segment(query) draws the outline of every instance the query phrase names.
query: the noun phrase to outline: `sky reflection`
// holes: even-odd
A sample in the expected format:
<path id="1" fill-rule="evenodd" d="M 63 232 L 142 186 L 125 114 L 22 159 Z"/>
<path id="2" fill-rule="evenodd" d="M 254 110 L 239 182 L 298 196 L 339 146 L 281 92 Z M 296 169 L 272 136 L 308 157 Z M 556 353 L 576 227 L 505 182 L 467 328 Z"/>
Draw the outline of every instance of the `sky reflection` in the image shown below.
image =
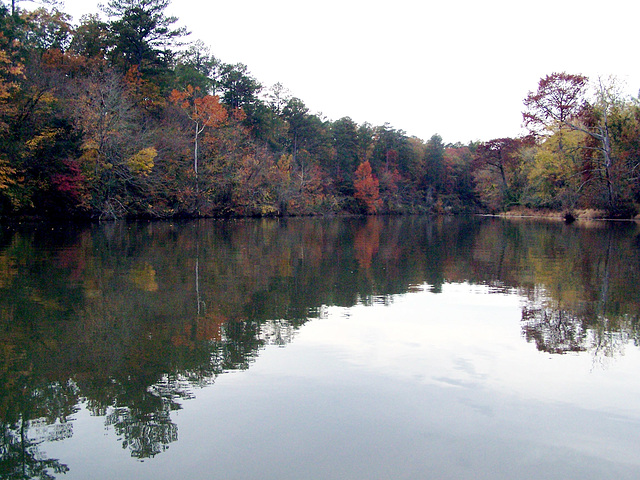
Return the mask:
<path id="1" fill-rule="evenodd" d="M 525 298 L 515 294 L 488 294 L 491 288 L 449 283 L 436 295 L 426 287 L 410 293 L 388 297 L 387 303 L 369 302 L 351 307 L 324 307 L 322 317 L 305 322 L 287 348 L 267 345 L 248 370 L 227 372 L 216 379 L 215 385 L 195 390 L 195 398 L 185 401 L 183 409 L 171 413 L 181 439 L 160 455 L 144 462 L 134 460 L 114 439 L 115 433 L 84 409 L 75 416 L 73 437 L 48 445 L 45 452 L 54 458 L 63 457 L 71 469 L 64 478 L 84 478 L 90 470 L 92 478 L 207 479 L 386 479 L 449 478 L 498 479 L 637 478 L 640 471 L 638 428 L 640 417 L 636 401 L 640 393 L 640 382 L 637 378 L 638 349 L 629 345 L 614 358 L 600 358 L 594 353 L 554 355 L 537 350 L 535 344 L 524 341 L 520 324 Z M 93 450 L 105 450 L 99 455 L 91 455 Z"/>

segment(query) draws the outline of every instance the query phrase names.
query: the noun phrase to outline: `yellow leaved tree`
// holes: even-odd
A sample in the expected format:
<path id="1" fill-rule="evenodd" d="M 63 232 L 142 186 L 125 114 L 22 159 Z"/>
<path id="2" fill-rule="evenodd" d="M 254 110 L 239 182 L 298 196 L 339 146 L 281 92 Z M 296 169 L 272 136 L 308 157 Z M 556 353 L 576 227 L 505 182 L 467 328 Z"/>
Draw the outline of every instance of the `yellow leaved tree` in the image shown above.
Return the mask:
<path id="1" fill-rule="evenodd" d="M 149 147 L 141 150 L 127 159 L 127 164 L 131 172 L 143 176 L 147 176 L 153 168 L 155 159 L 157 155 L 157 150 L 153 147 Z"/>

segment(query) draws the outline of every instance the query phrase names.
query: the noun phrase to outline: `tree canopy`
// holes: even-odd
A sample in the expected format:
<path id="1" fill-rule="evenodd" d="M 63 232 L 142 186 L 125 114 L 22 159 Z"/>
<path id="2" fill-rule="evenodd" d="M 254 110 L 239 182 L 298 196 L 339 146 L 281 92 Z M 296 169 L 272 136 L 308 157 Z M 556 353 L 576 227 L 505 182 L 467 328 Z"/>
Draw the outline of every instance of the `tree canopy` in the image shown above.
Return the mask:
<path id="1" fill-rule="evenodd" d="M 357 123 L 347 116 L 333 121 L 313 111 L 281 83 L 264 86 L 243 63 L 224 63 L 202 42 L 189 39 L 187 29 L 166 12 L 170 0 L 111 0 L 96 14 L 85 16 L 76 24 L 54 5 L 23 11 L 18 4 L 0 5 L 0 216 L 73 217 L 93 218 L 260 215 L 498 212 L 518 207 L 559 210 L 600 209 L 613 216 L 633 216 L 640 205 L 640 106 L 636 100 L 622 95 L 615 82 L 562 72 L 546 75 L 524 99 L 523 119 L 531 135 L 451 145 L 435 133 L 426 142 L 388 124 Z"/>

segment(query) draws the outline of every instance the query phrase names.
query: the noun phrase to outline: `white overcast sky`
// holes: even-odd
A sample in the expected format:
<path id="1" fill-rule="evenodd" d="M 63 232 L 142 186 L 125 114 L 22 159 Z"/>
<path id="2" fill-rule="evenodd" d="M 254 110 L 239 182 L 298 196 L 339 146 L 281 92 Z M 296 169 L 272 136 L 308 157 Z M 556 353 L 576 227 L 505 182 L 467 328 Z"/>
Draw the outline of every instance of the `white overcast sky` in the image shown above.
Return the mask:
<path id="1" fill-rule="evenodd" d="M 347 115 L 358 123 L 388 124 L 425 140 L 438 132 L 446 142 L 480 140 L 519 135 L 522 131 L 522 101 L 528 92 L 536 89 L 539 78 L 557 71 L 585 74 L 591 78 L 614 75 L 626 83 L 629 94 L 637 97 L 640 86 L 640 64 L 638 60 L 640 13 L 640 3 L 632 0 L 540 0 L 533 2 L 498 0 L 449 0 L 427 1 L 405 0 L 326 0 L 322 2 L 306 2 L 298 0 L 240 0 L 228 1 L 174 0 L 168 11 L 191 31 L 191 39 L 203 41 L 217 58 L 228 63 L 242 62 L 266 88 L 279 82 L 304 101 L 313 113 L 321 113 L 333 121 Z M 83 13 L 98 13 L 97 0 L 66 0 L 64 10 L 78 20 Z"/>

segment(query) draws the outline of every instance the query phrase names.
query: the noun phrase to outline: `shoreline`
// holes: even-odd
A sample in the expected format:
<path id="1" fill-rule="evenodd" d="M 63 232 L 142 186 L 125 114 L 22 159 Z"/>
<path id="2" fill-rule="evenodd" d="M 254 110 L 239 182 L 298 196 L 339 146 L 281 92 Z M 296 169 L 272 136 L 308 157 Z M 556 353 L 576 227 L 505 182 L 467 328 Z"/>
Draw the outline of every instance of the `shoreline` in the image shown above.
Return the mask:
<path id="1" fill-rule="evenodd" d="M 0 217 L 0 225 L 31 224 L 90 224 L 111 223 L 121 221 L 174 221 L 206 219 L 215 219 L 219 220 L 261 218 L 287 218 L 366 217 L 406 216 L 421 215 L 436 217 L 476 216 L 509 219 L 530 219 L 560 221 L 570 224 L 576 221 L 600 221 L 633 222 L 640 223 L 640 213 L 632 218 L 616 218 L 608 216 L 605 210 L 587 209 L 566 210 L 562 211 L 548 210 L 539 210 L 519 207 L 505 212 L 494 213 L 476 212 L 455 213 L 451 212 L 443 213 L 416 213 L 412 212 L 400 213 L 358 214 L 345 212 L 341 213 L 310 214 L 304 215 L 278 215 L 256 216 L 249 215 L 243 216 L 239 215 L 227 216 L 188 216 L 184 215 L 164 217 L 134 216 L 129 217 L 102 219 L 81 217 L 64 219 L 60 217 L 32 216 Z"/>
<path id="2" fill-rule="evenodd" d="M 539 210 L 524 208 L 517 208 L 511 210 L 493 215 L 489 215 L 504 218 L 526 218 L 545 219 L 563 221 L 567 223 L 571 223 L 575 221 L 609 221 L 640 222 L 640 214 L 630 218 L 615 218 L 608 216 L 605 210 L 591 209 L 580 209 L 559 211 L 543 210 Z"/>

